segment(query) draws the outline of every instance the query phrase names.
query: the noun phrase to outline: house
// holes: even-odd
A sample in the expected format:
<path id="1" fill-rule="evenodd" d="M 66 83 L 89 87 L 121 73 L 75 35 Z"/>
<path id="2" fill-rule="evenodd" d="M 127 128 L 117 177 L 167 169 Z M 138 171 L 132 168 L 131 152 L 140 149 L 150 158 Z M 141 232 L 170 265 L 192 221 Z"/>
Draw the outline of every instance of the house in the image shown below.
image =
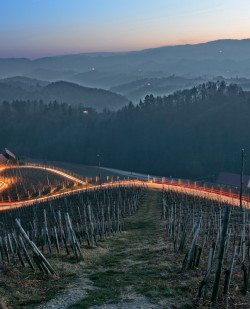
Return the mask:
<path id="1" fill-rule="evenodd" d="M 240 187 L 241 177 L 241 175 L 239 174 L 230 173 L 226 172 L 221 172 L 218 177 L 216 182 L 219 184 L 231 186 L 236 187 Z M 243 178 L 243 188 L 248 189 L 250 189 L 250 176 L 248 175 L 244 175 Z"/>
<path id="2" fill-rule="evenodd" d="M 17 159 L 15 155 L 10 151 L 6 148 L 5 148 L 3 152 L 4 153 L 0 153 L 0 165 L 6 165 L 13 164 L 17 163 Z"/>

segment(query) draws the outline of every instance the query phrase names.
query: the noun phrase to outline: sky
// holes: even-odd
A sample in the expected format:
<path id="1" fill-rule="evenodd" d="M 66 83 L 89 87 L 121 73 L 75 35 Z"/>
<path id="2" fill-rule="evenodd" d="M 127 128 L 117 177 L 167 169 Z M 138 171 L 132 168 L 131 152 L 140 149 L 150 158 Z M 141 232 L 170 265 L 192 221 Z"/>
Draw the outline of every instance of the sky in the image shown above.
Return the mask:
<path id="1" fill-rule="evenodd" d="M 225 38 L 250 38 L 250 0 L 0 0 L 0 57 L 24 57 L 33 58 L 74 53 L 100 51 L 120 51 L 137 50 L 159 46 L 191 43 L 196 43 Z"/>

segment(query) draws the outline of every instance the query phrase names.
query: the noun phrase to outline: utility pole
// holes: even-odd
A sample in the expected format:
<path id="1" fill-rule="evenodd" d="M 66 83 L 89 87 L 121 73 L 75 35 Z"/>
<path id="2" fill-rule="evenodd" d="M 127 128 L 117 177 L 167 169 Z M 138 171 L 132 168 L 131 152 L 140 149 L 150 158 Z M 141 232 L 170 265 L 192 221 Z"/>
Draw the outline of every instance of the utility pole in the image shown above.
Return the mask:
<path id="1" fill-rule="evenodd" d="M 244 156 L 244 149 L 242 149 L 241 162 L 241 174 L 240 199 L 240 206 L 242 217 L 242 226 L 240 244 L 240 252 L 242 255 L 242 259 L 243 263 L 244 263 L 246 255 L 246 221 L 245 210 L 243 206 L 243 200 L 242 202 L 243 194 L 243 183 L 245 159 Z"/>
<path id="2" fill-rule="evenodd" d="M 99 183 L 101 187 L 101 182 L 102 184 L 101 179 L 101 155 L 99 154 L 97 154 L 98 159 L 98 163 L 99 175 Z"/>
<path id="3" fill-rule="evenodd" d="M 243 196 L 243 185 L 244 169 L 244 149 L 242 149 L 241 156 L 241 171 L 240 186 L 240 209 L 243 210 L 242 198 Z"/>

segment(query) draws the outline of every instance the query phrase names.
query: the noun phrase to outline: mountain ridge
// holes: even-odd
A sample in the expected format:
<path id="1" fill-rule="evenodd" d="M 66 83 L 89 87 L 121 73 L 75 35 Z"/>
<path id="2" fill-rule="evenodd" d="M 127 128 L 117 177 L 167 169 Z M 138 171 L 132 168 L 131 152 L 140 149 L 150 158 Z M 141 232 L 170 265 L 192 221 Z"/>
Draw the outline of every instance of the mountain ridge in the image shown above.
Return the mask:
<path id="1" fill-rule="evenodd" d="M 8 84 L 8 79 L 0 80 L 0 101 L 27 100 L 35 100 L 37 101 L 42 100 L 46 103 L 53 101 L 65 102 L 71 105 L 81 105 L 85 107 L 90 107 L 95 109 L 99 111 L 105 108 L 113 110 L 114 109 L 118 109 L 130 102 L 123 96 L 107 90 L 95 88 L 85 87 L 77 84 L 64 81 L 60 81 L 49 83 L 44 82 L 46 85 L 31 88 L 13 85 L 11 78 Z M 27 79 L 30 81 L 33 79 Z"/>
<path id="2" fill-rule="evenodd" d="M 220 39 L 202 42 L 195 43 L 177 44 L 165 45 L 154 47 L 145 48 L 136 50 L 122 51 L 107 51 L 89 52 L 85 52 L 73 53 L 57 55 L 47 56 L 35 58 L 34 59 L 27 57 L 0 57 L 0 59 L 13 60 L 13 59 L 18 60 L 28 60 L 32 62 L 34 62 L 38 60 L 50 59 L 51 58 L 70 57 L 86 55 L 87 56 L 94 55 L 98 56 L 105 55 L 119 55 L 133 53 L 149 51 L 155 50 L 159 49 L 185 47 L 194 46 L 201 46 L 211 44 L 211 45 L 219 43 L 231 43 L 235 42 L 248 43 L 250 44 L 250 38 L 238 39 L 230 39 L 226 38 L 224 39 Z"/>
<path id="3" fill-rule="evenodd" d="M 199 76 L 206 75 L 212 78 L 219 75 L 223 76 L 227 78 L 238 76 L 250 78 L 250 39 L 239 40 L 231 39 L 224 39 L 203 43 L 179 45 L 171 45 L 135 51 L 124 52 L 88 53 L 72 54 L 57 56 L 38 58 L 33 60 L 26 58 L 0 58 L 0 78 L 9 77 L 15 75 L 19 75 L 52 81 L 61 80 L 65 80 L 71 82 L 78 82 L 82 85 L 109 89 L 115 85 L 116 76 L 123 82 L 130 82 L 138 78 L 159 77 L 174 75 L 184 76 L 192 78 Z M 94 77 L 90 74 L 87 76 L 90 71 L 96 71 L 101 73 L 105 72 L 108 76 L 101 78 L 100 76 Z"/>

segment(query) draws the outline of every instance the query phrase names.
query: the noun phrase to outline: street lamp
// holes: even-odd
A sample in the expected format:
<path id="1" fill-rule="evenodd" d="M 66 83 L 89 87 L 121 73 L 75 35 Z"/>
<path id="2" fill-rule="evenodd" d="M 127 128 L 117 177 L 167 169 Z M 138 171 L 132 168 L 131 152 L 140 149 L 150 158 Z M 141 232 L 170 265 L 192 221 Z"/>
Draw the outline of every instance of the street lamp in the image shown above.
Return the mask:
<path id="1" fill-rule="evenodd" d="M 99 183 L 101 186 L 101 155 L 99 154 L 97 154 L 98 162 L 99 176 Z"/>
<path id="2" fill-rule="evenodd" d="M 244 162 L 245 164 L 244 159 L 245 159 L 244 156 L 244 149 L 242 149 L 241 154 L 241 169 L 240 184 L 240 209 L 243 210 L 243 205 L 242 201 L 243 193 L 243 189 L 244 173 Z"/>

